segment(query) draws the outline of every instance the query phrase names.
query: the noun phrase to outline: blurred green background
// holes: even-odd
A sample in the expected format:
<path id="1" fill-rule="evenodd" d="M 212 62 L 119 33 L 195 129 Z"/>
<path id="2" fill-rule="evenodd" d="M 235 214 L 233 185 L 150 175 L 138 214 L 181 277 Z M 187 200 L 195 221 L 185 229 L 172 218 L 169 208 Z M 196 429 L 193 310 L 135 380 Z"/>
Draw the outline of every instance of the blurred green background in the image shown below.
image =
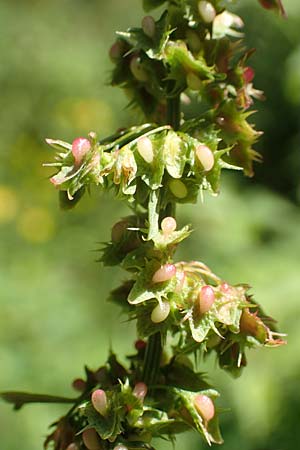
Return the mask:
<path id="1" fill-rule="evenodd" d="M 53 160 L 53 153 L 44 143 L 45 136 L 69 140 L 95 129 L 103 137 L 121 126 L 130 125 L 136 119 L 125 110 L 126 100 L 122 93 L 107 86 L 111 65 L 106 51 L 114 40 L 114 30 L 141 23 L 141 0 L 0 0 L 0 86 L 1 98 L 0 121 L 0 232 L 0 359 L 1 365 L 0 390 L 21 390 L 72 395 L 71 380 L 82 375 L 84 362 L 94 369 L 104 362 L 110 345 L 124 359 L 125 354 L 132 351 L 135 328 L 124 323 L 118 309 L 106 302 L 107 294 L 123 276 L 119 270 L 102 269 L 96 262 L 98 243 L 109 239 L 111 225 L 127 211 L 125 206 L 95 191 L 71 213 L 59 212 L 56 193 L 47 179 L 51 172 L 42 167 L 42 162 Z M 266 91 L 267 102 L 255 105 L 259 111 L 253 119 L 265 133 L 258 147 L 264 156 L 265 164 L 257 168 L 257 178 L 248 181 L 235 174 L 224 175 L 223 191 L 218 198 L 205 197 L 205 203 L 181 208 L 179 222 L 192 222 L 196 230 L 182 252 L 185 258 L 205 260 L 218 273 L 232 283 L 249 282 L 257 299 L 279 322 L 280 328 L 289 334 L 289 346 L 280 349 L 255 351 L 249 354 L 249 366 L 240 379 L 234 380 L 218 370 L 212 360 L 205 369 L 222 393 L 220 407 L 232 407 L 221 419 L 225 442 L 223 450 L 293 450 L 300 447 L 300 361 L 299 357 L 300 331 L 299 325 L 300 185 L 299 175 L 300 165 L 300 4 L 298 0 L 284 0 L 290 17 L 285 21 L 260 8 L 255 0 L 243 1 L 241 13 L 245 20 L 248 45 L 258 50 L 251 61 L 257 72 L 256 87 Z M 53 406 L 28 406 L 16 414 L 2 402 L 0 408 L 0 450 L 41 450 L 48 425 L 64 412 L 64 408 Z M 177 448 L 195 450 L 205 446 L 195 434 L 180 437 Z M 171 445 L 161 442 L 158 449 L 171 449 Z"/>

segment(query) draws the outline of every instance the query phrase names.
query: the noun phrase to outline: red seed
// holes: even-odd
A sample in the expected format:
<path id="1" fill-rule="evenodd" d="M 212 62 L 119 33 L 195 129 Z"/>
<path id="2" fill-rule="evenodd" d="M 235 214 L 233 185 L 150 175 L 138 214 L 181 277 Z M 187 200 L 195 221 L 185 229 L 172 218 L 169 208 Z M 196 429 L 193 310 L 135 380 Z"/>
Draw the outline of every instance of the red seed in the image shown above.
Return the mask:
<path id="1" fill-rule="evenodd" d="M 255 74 L 254 69 L 248 66 L 244 68 L 244 74 L 243 74 L 245 82 L 247 83 L 251 83 L 253 81 Z"/>
<path id="2" fill-rule="evenodd" d="M 141 340 L 137 340 L 135 343 L 135 348 L 137 351 L 141 351 L 145 349 L 147 345 L 145 341 Z"/>
<path id="3" fill-rule="evenodd" d="M 74 157 L 75 161 L 75 165 L 80 165 L 82 161 L 85 156 L 89 151 L 91 147 L 90 141 L 88 139 L 80 137 L 80 138 L 75 139 L 72 144 L 72 153 Z"/>
<path id="4" fill-rule="evenodd" d="M 213 402 L 210 397 L 200 394 L 195 397 L 194 401 L 194 405 L 197 411 L 205 421 L 209 421 L 214 417 L 215 413 L 215 407 Z"/>
<path id="5" fill-rule="evenodd" d="M 134 388 L 133 393 L 136 397 L 142 401 L 143 401 L 147 394 L 148 389 L 146 384 L 142 382 L 140 382 L 136 384 Z"/>
<path id="6" fill-rule="evenodd" d="M 198 296 L 199 300 L 199 309 L 201 314 L 203 314 L 209 311 L 215 300 L 215 295 L 214 291 L 212 287 L 207 285 L 208 286 L 203 286 L 200 291 Z"/>
<path id="7" fill-rule="evenodd" d="M 165 264 L 155 272 L 152 278 L 152 282 L 155 283 L 159 283 L 167 281 L 174 277 L 176 274 L 176 267 L 172 264 Z"/>
<path id="8" fill-rule="evenodd" d="M 92 394 L 91 400 L 94 407 L 102 416 L 106 416 L 105 415 L 107 411 L 107 399 L 105 391 L 101 389 L 96 389 Z"/>
<path id="9" fill-rule="evenodd" d="M 86 387 L 86 383 L 83 379 L 79 378 L 77 379 L 75 379 L 72 383 L 72 387 L 76 390 L 80 392 L 81 392 L 85 391 Z"/>

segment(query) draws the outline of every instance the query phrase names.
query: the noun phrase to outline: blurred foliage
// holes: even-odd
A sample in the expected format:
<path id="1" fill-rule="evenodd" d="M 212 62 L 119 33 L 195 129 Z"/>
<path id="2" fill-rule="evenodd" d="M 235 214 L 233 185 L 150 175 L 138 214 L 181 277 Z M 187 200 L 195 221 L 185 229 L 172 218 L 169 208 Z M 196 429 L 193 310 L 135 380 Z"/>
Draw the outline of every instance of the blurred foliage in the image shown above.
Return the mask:
<path id="1" fill-rule="evenodd" d="M 98 242 L 108 240 L 111 225 L 128 211 L 123 205 L 95 192 L 70 214 L 58 211 L 56 196 L 46 177 L 52 174 L 41 163 L 53 158 L 43 138 L 56 136 L 69 141 L 94 129 L 103 136 L 131 123 L 124 96 L 119 91 L 105 86 L 111 66 L 106 52 L 114 38 L 114 30 L 139 23 L 142 12 L 140 0 L 1 0 L 0 5 L 0 82 L 2 106 L 0 112 L 0 231 L 0 297 L 1 311 L 0 322 L 1 390 L 15 389 L 71 395 L 71 380 L 82 374 L 84 362 L 94 368 L 103 362 L 111 345 L 123 356 L 132 350 L 133 326 L 122 322 L 118 309 L 105 301 L 110 289 L 116 286 L 123 274 L 96 265 Z M 289 333 L 289 346 L 277 350 L 251 353 L 249 366 L 240 380 L 233 380 L 225 374 L 219 374 L 211 360 L 205 368 L 222 391 L 221 406 L 232 405 L 232 411 L 223 414 L 224 449 L 263 450 L 293 450 L 300 441 L 298 419 L 300 412 L 298 343 L 300 339 L 298 321 L 300 306 L 298 298 L 300 240 L 299 227 L 300 211 L 287 198 L 300 202 L 299 165 L 300 42 L 299 38 L 300 6 L 298 0 L 285 0 L 290 19 L 284 21 L 259 8 L 253 0 L 242 2 L 249 44 L 258 49 L 251 62 L 257 72 L 256 87 L 266 90 L 267 102 L 256 105 L 259 111 L 255 118 L 258 128 L 266 132 L 259 145 L 265 161 L 251 181 L 237 180 L 237 174 L 226 178 L 224 192 L 218 199 L 205 197 L 204 204 L 180 209 L 183 224 L 188 218 L 196 229 L 186 246 L 184 257 L 201 258 L 230 281 L 251 280 L 257 300 L 280 320 L 279 327 Z M 32 406 L 14 414 L 7 405 L 0 404 L 1 448 L 9 450 L 40 450 L 47 426 L 64 410 L 54 406 Z M 178 448 L 197 449 L 201 444 L 197 436 L 187 435 L 179 439 Z M 159 443 L 159 449 L 170 448 L 169 444 Z M 271 193 L 270 187 L 281 194 Z"/>

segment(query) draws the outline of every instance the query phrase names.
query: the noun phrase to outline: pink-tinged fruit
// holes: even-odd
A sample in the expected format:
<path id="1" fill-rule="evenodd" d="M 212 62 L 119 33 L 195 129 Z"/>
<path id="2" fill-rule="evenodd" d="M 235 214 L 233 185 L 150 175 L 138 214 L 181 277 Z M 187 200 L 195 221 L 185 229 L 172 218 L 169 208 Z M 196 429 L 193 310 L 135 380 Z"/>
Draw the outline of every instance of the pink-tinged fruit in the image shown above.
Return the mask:
<path id="1" fill-rule="evenodd" d="M 254 69 L 248 66 L 244 68 L 244 72 L 243 75 L 244 79 L 247 84 L 252 82 L 254 78 L 255 74 L 255 73 Z"/>
<path id="2" fill-rule="evenodd" d="M 199 309 L 201 314 L 204 314 L 209 311 L 215 300 L 215 295 L 214 291 L 212 287 L 207 285 L 208 286 L 203 286 L 200 291 L 198 296 L 199 300 Z"/>
<path id="3" fill-rule="evenodd" d="M 159 283 L 168 281 L 176 275 L 176 267 L 172 264 L 165 264 L 157 270 L 154 274 L 152 278 L 152 282 L 155 283 Z"/>
<path id="4" fill-rule="evenodd" d="M 142 382 L 140 382 L 136 384 L 133 390 L 133 394 L 140 400 L 143 401 L 147 394 L 148 389 L 146 384 Z"/>
<path id="5" fill-rule="evenodd" d="M 213 168 L 214 164 L 214 155 L 210 148 L 203 144 L 199 144 L 201 145 L 198 145 L 195 152 L 198 159 L 202 166 L 205 171 L 209 171 Z"/>
<path id="6" fill-rule="evenodd" d="M 91 400 L 94 408 L 95 408 L 97 412 L 99 412 L 104 417 L 107 411 L 107 399 L 105 391 L 101 389 L 96 389 L 92 394 Z"/>
<path id="7" fill-rule="evenodd" d="M 161 223 L 161 227 L 163 234 L 167 236 L 174 232 L 175 231 L 177 227 L 177 223 L 175 219 L 172 217 L 167 217 L 163 219 Z"/>
<path id="8" fill-rule="evenodd" d="M 159 303 L 152 311 L 151 316 L 151 321 L 154 323 L 160 323 L 164 321 L 169 316 L 170 310 L 170 306 L 169 302 L 165 302 L 167 301 Z"/>
<path id="9" fill-rule="evenodd" d="M 102 447 L 99 436 L 94 428 L 91 428 L 84 431 L 83 430 L 82 436 L 83 442 L 85 446 L 88 450 L 102 450 L 103 447 Z"/>
<path id="10" fill-rule="evenodd" d="M 75 139 L 72 144 L 72 153 L 74 157 L 75 162 L 75 166 L 79 166 L 82 162 L 87 153 L 89 152 L 91 148 L 91 144 L 89 140 L 85 138 L 80 137 L 80 138 Z"/>
<path id="11" fill-rule="evenodd" d="M 200 415 L 204 421 L 208 422 L 214 417 L 215 413 L 215 407 L 213 402 L 210 397 L 200 394 L 195 397 L 194 401 L 194 405 L 197 411 Z"/>

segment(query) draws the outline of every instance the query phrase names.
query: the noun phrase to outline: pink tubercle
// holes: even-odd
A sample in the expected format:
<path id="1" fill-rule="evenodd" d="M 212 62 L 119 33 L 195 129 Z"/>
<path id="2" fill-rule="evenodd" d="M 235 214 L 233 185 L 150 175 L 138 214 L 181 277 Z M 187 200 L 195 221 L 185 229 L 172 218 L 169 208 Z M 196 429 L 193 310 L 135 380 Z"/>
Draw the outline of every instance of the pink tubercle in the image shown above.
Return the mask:
<path id="1" fill-rule="evenodd" d="M 195 407 L 197 411 L 205 421 L 209 421 L 214 417 L 215 413 L 215 407 L 213 402 L 211 398 L 206 395 L 205 395 L 200 394 L 195 397 L 194 402 Z"/>
<path id="2" fill-rule="evenodd" d="M 248 66 L 244 68 L 244 74 L 243 74 L 245 82 L 247 83 L 251 83 L 253 81 L 255 74 L 255 72 L 253 68 L 249 66 Z"/>
<path id="3" fill-rule="evenodd" d="M 106 414 L 107 410 L 107 399 L 105 391 L 101 389 L 96 389 L 92 394 L 91 400 L 93 405 L 97 412 L 98 412 L 103 416 Z"/>
<path id="4" fill-rule="evenodd" d="M 75 163 L 75 165 L 80 165 L 82 161 L 85 156 L 89 151 L 91 148 L 91 144 L 89 140 L 85 138 L 81 137 L 79 137 L 72 142 L 72 153 L 74 157 Z"/>
<path id="5" fill-rule="evenodd" d="M 215 300 L 215 295 L 214 291 L 212 287 L 208 285 L 202 287 L 199 293 L 199 309 L 201 314 L 204 314 L 209 311 Z"/>

